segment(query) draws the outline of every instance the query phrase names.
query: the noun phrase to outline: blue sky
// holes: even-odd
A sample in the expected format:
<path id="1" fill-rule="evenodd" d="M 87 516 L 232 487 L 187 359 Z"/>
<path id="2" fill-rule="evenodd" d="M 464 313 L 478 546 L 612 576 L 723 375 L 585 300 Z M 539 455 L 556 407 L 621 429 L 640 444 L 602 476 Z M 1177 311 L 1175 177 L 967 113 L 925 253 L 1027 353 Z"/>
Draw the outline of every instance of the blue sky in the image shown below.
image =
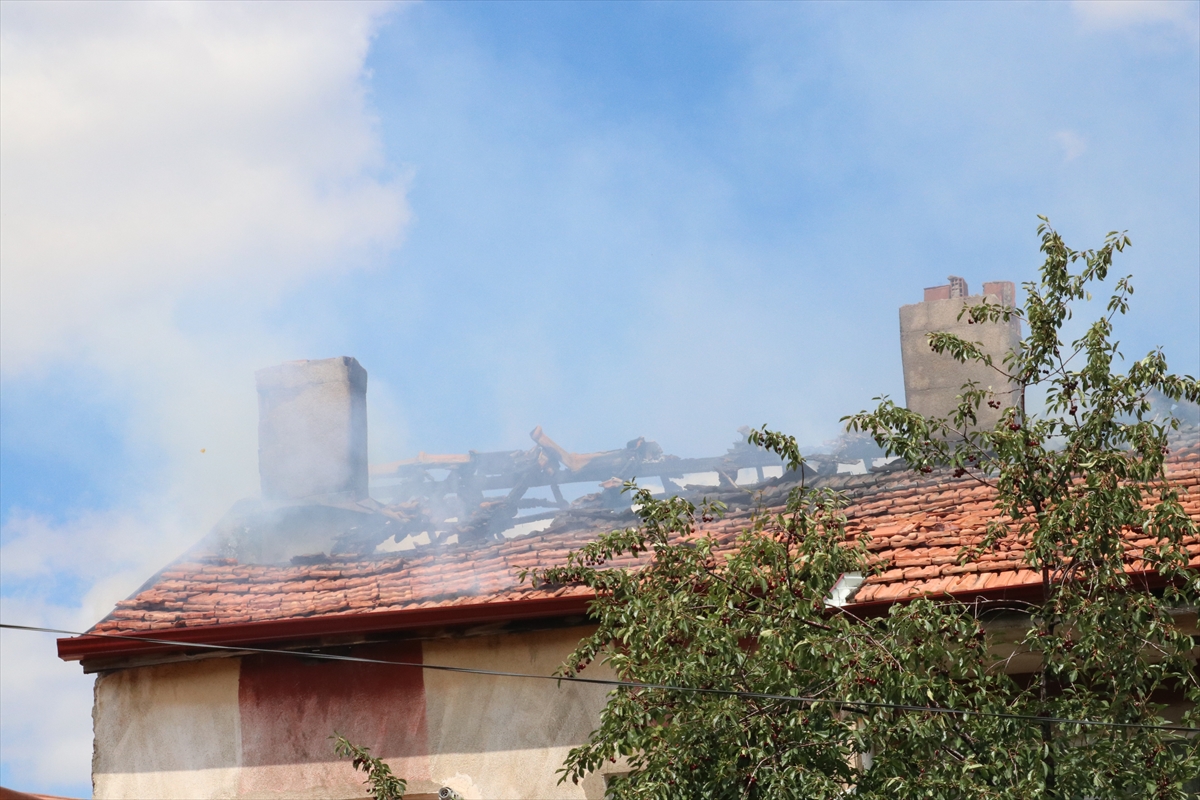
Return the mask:
<path id="1" fill-rule="evenodd" d="M 897 307 L 953 272 L 971 280 L 1032 278 L 1036 267 L 1035 213 L 1046 213 L 1082 246 L 1094 245 L 1113 227 L 1130 227 L 1137 243 L 1126 266 L 1138 274 L 1147 313 L 1136 321 L 1139 349 L 1161 343 L 1188 369 L 1197 361 L 1196 331 L 1196 106 L 1195 55 L 1184 45 L 1166 51 L 1125 31 L 1083 35 L 1069 7 L 887 6 L 861 14 L 826 6 L 468 6 L 425 5 L 378 39 L 369 58 L 371 88 L 390 162 L 411 170 L 412 224 L 394 262 L 403 278 L 372 298 L 369 335 L 348 329 L 346 339 L 369 367 L 413 377 L 395 381 L 411 437 L 438 449 L 517 446 L 535 422 L 580 447 L 607 447 L 639 433 L 659 438 L 675 452 L 714 452 L 741 423 L 771 421 L 814 443 L 835 433 L 836 419 L 881 392 L 901 392 L 895 333 Z M 379 286 L 377 273 L 362 273 L 348 289 L 347 303 Z M 1133 51 L 1099 65 L 1089 46 Z M 327 295 L 314 287 L 310 302 L 325 308 Z"/>
<path id="2" fill-rule="evenodd" d="M 1036 277 L 1036 214 L 1046 214 L 1077 248 L 1096 246 L 1111 228 L 1129 229 L 1134 245 L 1117 266 L 1135 277 L 1134 309 L 1120 332 L 1128 356 L 1162 344 L 1177 371 L 1200 374 L 1200 3 L 516 4 L 500 3 L 55 6 L 3 4 L 4 23 L 0 365 L 0 509 L 4 621 L 86 625 L 206 530 L 235 499 L 256 492 L 253 369 L 287 359 L 355 355 L 368 370 L 372 457 L 382 461 L 427 452 L 525 448 L 536 424 L 572 450 L 612 449 L 641 434 L 684 456 L 723 452 L 740 425 L 768 422 L 814 445 L 838 434 L 837 420 L 884 392 L 902 398 L 896 310 L 955 273 L 970 282 Z M 89 679 L 53 659 L 52 641 L 4 634 L 2 783 L 83 795 L 87 790 Z M 57 696 L 52 712 L 28 703 L 32 692 Z M 17 742 L 55 740 L 53 759 Z"/>

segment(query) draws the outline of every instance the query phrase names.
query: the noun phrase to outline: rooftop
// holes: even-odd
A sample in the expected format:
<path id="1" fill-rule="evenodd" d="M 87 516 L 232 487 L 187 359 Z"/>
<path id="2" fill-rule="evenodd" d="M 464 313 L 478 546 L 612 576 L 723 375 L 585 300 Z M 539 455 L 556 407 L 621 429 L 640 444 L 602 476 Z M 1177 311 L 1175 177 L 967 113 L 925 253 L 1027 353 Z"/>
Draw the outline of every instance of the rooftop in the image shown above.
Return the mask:
<path id="1" fill-rule="evenodd" d="M 579 587 L 532 588 L 518 579 L 522 568 L 551 566 L 604 531 L 637 523 L 628 505 L 611 506 L 612 486 L 560 506 L 539 525 L 482 536 L 461 537 L 469 527 L 453 527 L 459 538 L 429 522 L 426 505 L 409 494 L 391 505 L 369 501 L 361 512 L 338 506 L 321 507 L 317 519 L 298 509 L 238 509 L 190 552 L 158 574 L 93 628 L 96 633 L 138 634 L 188 640 L 238 630 L 241 640 L 266 641 L 269 623 L 289 623 L 287 631 L 299 631 L 305 622 L 330 632 L 342 629 L 398 629 L 424 621 L 509 619 L 542 614 L 583 613 L 589 594 Z M 1040 586 L 1040 577 L 1023 565 L 1023 545 L 1013 538 L 969 563 L 958 564 L 960 548 L 980 541 L 990 520 L 998 518 L 993 489 L 966 476 L 957 478 L 945 470 L 919 476 L 894 462 L 859 474 L 839 474 L 828 457 L 807 477 L 810 484 L 836 488 L 846 494 L 849 536 L 870 535 L 869 552 L 879 571 L 867 578 L 850 603 L 863 611 L 916 595 L 948 593 L 964 599 L 1013 597 Z M 730 547 L 756 508 L 780 508 L 800 476 L 791 472 L 741 487 L 727 477 L 714 486 L 678 487 L 686 495 L 721 500 L 730 507 L 727 516 L 700 528 Z M 1172 446 L 1167 472 L 1180 490 L 1185 511 L 1200 522 L 1200 443 L 1194 430 Z M 279 560 L 264 557 L 267 552 L 288 555 L 269 542 L 279 536 L 309 543 L 321 529 L 336 546 Z M 1128 570 L 1133 573 L 1147 572 L 1139 552 L 1152 541 L 1131 533 L 1126 542 Z M 429 534 L 430 546 L 411 545 L 404 551 L 380 550 L 378 542 L 409 539 L 416 524 Z M 60 656 L 85 659 L 92 650 L 77 640 L 61 640 Z M 1186 541 L 1192 566 L 1200 569 L 1200 538 Z M 348 526 L 345 515 L 373 521 Z M 292 635 L 277 627 L 273 635 L 276 640 Z"/>

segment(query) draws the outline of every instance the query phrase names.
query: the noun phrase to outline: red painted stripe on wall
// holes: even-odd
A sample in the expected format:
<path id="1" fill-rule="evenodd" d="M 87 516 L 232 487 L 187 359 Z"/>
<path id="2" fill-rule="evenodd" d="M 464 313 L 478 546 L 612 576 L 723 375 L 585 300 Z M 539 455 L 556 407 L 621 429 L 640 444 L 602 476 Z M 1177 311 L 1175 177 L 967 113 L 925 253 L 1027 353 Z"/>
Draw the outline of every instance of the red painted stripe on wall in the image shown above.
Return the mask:
<path id="1" fill-rule="evenodd" d="M 331 736 L 337 730 L 356 744 L 369 747 L 373 755 L 388 759 L 396 773 L 410 780 L 429 777 L 423 670 L 374 664 L 309 660 L 288 656 L 260 655 L 242 659 L 239 687 L 239 707 L 242 743 L 241 795 L 250 797 L 352 785 L 361 790 L 363 776 L 354 772 L 348 761 L 335 758 Z M 423 657 L 420 642 L 399 642 L 350 647 L 348 654 L 360 657 L 420 663 Z"/>

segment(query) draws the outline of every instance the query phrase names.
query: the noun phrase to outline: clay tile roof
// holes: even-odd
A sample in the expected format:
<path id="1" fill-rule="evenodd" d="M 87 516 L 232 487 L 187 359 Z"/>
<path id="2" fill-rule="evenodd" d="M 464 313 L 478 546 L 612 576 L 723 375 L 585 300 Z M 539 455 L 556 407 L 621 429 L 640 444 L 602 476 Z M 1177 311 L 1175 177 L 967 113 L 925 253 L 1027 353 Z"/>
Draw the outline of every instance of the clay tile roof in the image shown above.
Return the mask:
<path id="1" fill-rule="evenodd" d="M 296 566 L 244 565 L 227 558 L 187 557 L 161 572 L 150 585 L 123 602 L 91 630 L 102 633 L 128 633 L 244 623 L 508 603 L 533 599 L 587 595 L 578 587 L 532 588 L 518 579 L 521 569 L 559 564 L 568 551 L 594 539 L 602 531 L 633 522 L 584 515 L 519 538 L 488 543 L 413 550 L 397 555 Z M 966 477 L 955 479 L 946 471 L 923 476 L 897 470 L 858 476 L 838 476 L 830 481 L 851 498 L 847 511 L 849 535 L 870 535 L 870 557 L 881 567 L 856 594 L 854 604 L 882 603 L 926 593 L 951 593 L 959 596 L 1038 585 L 1039 577 L 1024 566 L 1022 542 L 1009 539 L 974 561 L 959 564 L 959 548 L 979 542 L 989 521 L 998 517 L 991 490 Z M 1189 516 L 1200 522 L 1200 447 L 1193 438 L 1188 446 L 1174 450 L 1167 466 Z M 745 508 L 708 527 L 718 539 L 731 545 L 750 512 Z M 779 483 L 762 491 L 765 502 L 781 504 L 790 487 Z M 1139 548 L 1150 542 L 1131 533 L 1127 548 L 1132 569 L 1137 567 Z M 1192 566 L 1200 567 L 1200 539 L 1186 541 Z"/>

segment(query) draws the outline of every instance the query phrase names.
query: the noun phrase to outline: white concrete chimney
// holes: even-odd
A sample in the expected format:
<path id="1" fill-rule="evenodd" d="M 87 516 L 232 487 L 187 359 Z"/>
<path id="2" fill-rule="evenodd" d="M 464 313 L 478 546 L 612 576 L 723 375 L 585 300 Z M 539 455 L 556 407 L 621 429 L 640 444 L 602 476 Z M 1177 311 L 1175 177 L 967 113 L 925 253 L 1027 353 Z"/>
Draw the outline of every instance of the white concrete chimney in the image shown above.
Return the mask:
<path id="1" fill-rule="evenodd" d="M 360 500 L 368 497 L 367 428 L 366 402 L 367 372 L 354 358 L 344 356 L 330 359 L 294 361 L 256 371 L 259 400 L 259 460 L 262 494 L 267 502 L 286 503 L 340 499 Z"/>

